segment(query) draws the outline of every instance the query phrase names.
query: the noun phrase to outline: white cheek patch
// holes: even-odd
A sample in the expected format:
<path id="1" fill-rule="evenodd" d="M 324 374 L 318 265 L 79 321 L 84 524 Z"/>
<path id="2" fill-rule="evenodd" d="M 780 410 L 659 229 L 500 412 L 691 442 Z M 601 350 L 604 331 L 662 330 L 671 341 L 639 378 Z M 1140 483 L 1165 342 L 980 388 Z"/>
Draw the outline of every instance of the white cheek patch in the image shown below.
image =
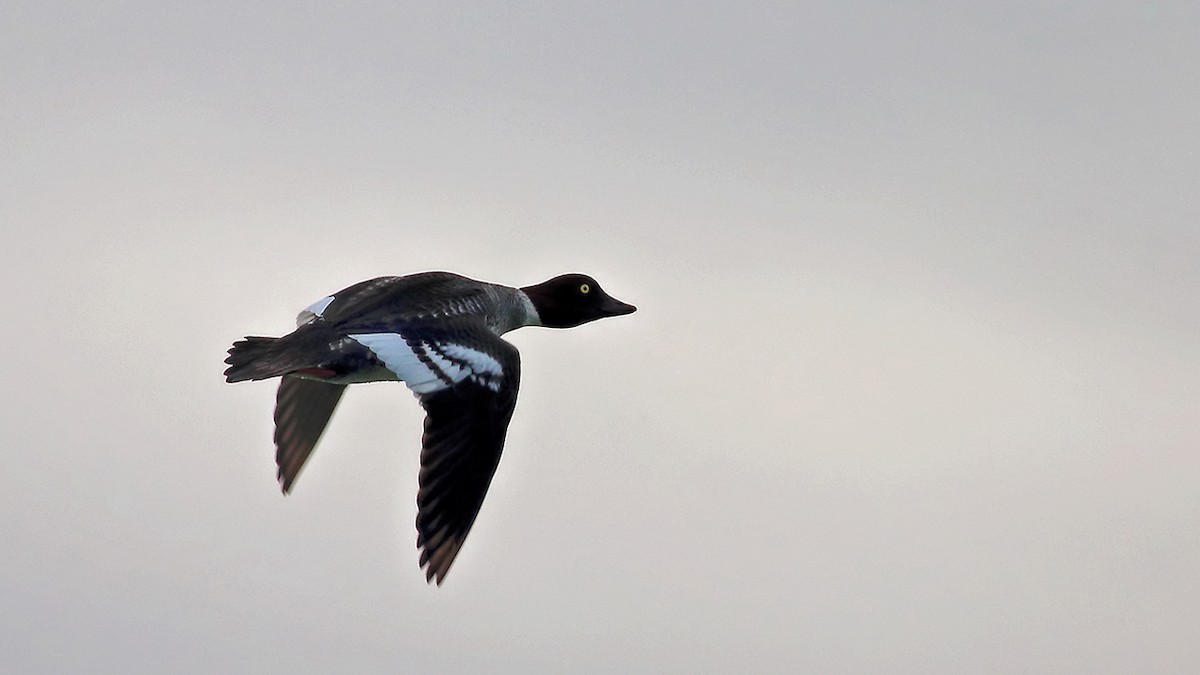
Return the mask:
<path id="1" fill-rule="evenodd" d="M 393 333 L 374 333 L 370 334 L 353 334 L 349 336 L 372 351 L 377 358 L 415 393 L 422 394 L 443 390 L 468 378 L 494 391 L 498 391 L 503 373 L 498 361 L 486 353 L 451 343 L 432 345 L 423 342 L 412 345 L 401 335 Z"/>
<path id="2" fill-rule="evenodd" d="M 296 320 L 297 326 L 303 325 L 309 323 L 318 318 L 322 317 L 323 313 L 334 300 L 334 296 L 328 296 L 316 302 L 300 312 Z"/>

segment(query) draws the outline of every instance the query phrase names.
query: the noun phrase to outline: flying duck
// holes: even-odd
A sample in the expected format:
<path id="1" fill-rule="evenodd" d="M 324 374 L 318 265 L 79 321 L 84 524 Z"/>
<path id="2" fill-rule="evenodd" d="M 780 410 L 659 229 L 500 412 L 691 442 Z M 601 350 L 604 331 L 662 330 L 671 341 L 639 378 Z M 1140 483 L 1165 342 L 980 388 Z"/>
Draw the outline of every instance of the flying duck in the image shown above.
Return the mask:
<path id="1" fill-rule="evenodd" d="M 281 377 L 274 414 L 277 473 L 284 494 L 288 493 L 317 443 L 347 385 L 375 381 L 403 381 L 426 410 L 419 476 L 417 542 L 426 579 L 441 585 L 474 522 L 497 467 L 518 394 L 520 363 L 518 350 L 500 335 L 523 326 L 568 328 L 606 317 L 630 314 L 637 309 L 608 295 L 591 276 L 579 274 L 560 275 L 542 283 L 518 288 L 479 281 L 448 272 L 429 272 L 365 280 L 315 302 L 297 316 L 297 329 L 281 338 L 250 336 L 234 343 L 225 360 L 227 383 Z"/>

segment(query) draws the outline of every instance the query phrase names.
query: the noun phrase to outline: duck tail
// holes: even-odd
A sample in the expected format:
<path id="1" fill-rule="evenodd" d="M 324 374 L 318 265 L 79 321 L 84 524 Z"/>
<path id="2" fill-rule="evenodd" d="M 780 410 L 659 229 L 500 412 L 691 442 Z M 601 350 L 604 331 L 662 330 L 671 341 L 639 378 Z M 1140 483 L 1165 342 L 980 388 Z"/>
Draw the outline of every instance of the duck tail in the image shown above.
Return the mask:
<path id="1" fill-rule="evenodd" d="M 228 383 L 250 380 L 259 380 L 279 376 L 291 371 L 291 367 L 280 362 L 276 348 L 280 338 L 249 336 L 242 340 L 235 342 L 229 350 L 228 355 L 224 362 L 231 366 L 223 372 Z"/>

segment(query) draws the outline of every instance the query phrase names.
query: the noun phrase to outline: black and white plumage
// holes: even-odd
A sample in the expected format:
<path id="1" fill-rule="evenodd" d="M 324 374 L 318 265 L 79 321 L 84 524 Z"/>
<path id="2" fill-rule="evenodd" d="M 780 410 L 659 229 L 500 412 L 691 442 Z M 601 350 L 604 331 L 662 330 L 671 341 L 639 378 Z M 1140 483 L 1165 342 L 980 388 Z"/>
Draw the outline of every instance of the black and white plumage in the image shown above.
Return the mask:
<path id="1" fill-rule="evenodd" d="M 361 282 L 320 300 L 300 313 L 295 331 L 281 338 L 247 337 L 230 348 L 225 375 L 228 382 L 280 378 L 274 418 L 278 476 L 284 492 L 289 492 L 349 384 L 376 381 L 404 381 L 426 410 L 419 477 L 417 528 L 421 567 L 426 568 L 426 578 L 441 584 L 472 526 L 497 467 L 516 402 L 520 376 L 520 358 L 517 349 L 500 336 L 522 326 L 572 327 L 601 318 L 632 313 L 635 307 L 612 298 L 588 275 L 566 274 L 536 285 L 519 288 L 481 282 L 447 272 L 430 272 L 398 277 L 383 277 Z"/>

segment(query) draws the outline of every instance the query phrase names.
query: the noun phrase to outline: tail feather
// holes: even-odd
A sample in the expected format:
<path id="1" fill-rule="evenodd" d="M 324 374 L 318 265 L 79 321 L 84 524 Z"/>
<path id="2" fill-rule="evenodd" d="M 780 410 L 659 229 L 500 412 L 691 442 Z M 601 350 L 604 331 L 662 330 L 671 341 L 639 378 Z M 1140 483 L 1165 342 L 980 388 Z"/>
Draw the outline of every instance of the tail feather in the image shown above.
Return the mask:
<path id="1" fill-rule="evenodd" d="M 288 364 L 278 361 L 277 343 L 281 338 L 249 336 L 243 340 L 235 342 L 230 349 L 224 362 L 231 366 L 224 372 L 227 382 L 267 379 L 285 374 L 294 369 Z"/>

